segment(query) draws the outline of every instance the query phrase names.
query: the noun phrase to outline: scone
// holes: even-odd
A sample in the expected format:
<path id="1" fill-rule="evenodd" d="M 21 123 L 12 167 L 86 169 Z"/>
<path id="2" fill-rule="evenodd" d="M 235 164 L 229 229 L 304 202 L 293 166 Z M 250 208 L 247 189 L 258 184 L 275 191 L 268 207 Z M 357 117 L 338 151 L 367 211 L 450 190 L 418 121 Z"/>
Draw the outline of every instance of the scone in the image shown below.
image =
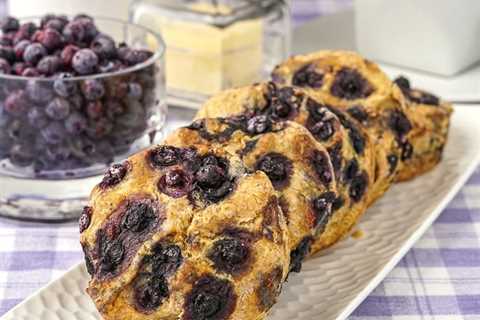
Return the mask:
<path id="1" fill-rule="evenodd" d="M 322 104 L 311 98 L 300 89 L 287 87 L 279 88 L 273 83 L 264 83 L 256 85 L 226 91 L 210 99 L 200 110 L 196 117 L 209 117 L 235 115 L 242 115 L 254 126 L 255 121 L 271 126 L 271 123 L 282 122 L 289 120 L 299 123 L 308 129 L 317 141 L 323 145 L 328 151 L 331 159 L 337 181 L 338 196 L 333 203 L 333 214 L 328 226 L 321 235 L 317 236 L 312 246 L 312 253 L 333 244 L 348 232 L 365 210 L 373 184 L 374 172 L 374 147 L 367 133 L 362 129 L 361 125 L 347 114 L 329 105 Z M 279 144 L 285 144 L 285 149 L 289 147 L 287 143 L 280 140 Z"/>
<path id="2" fill-rule="evenodd" d="M 194 148 L 187 142 L 174 145 L 162 145 L 144 151 L 130 158 L 122 164 L 113 166 L 92 193 L 89 205 L 84 211 L 80 220 L 81 241 L 88 270 L 92 277 L 87 290 L 104 318 L 113 320 L 174 319 L 192 320 L 207 319 L 264 319 L 279 294 L 289 269 L 290 255 L 286 224 L 273 187 L 268 177 L 261 171 L 248 173 L 238 157 L 211 146 L 196 144 Z"/>
<path id="3" fill-rule="evenodd" d="M 343 51 L 321 51 L 313 54 L 292 57 L 274 69 L 272 76 L 273 81 L 282 85 L 292 85 L 302 88 L 311 95 L 326 104 L 332 105 L 346 111 L 363 124 L 375 142 L 376 166 L 375 182 L 372 191 L 370 203 L 382 195 L 389 187 L 394 180 L 397 173 L 407 169 L 402 162 L 409 160 L 412 155 L 412 146 L 409 135 L 412 128 L 412 121 L 406 111 L 406 102 L 401 92 L 380 69 L 376 64 L 363 58 L 356 53 Z"/>
<path id="4" fill-rule="evenodd" d="M 432 169 L 439 163 L 442 157 L 443 149 L 447 141 L 449 128 L 450 118 L 453 111 L 452 105 L 445 101 L 440 100 L 437 96 L 422 90 L 411 88 L 409 80 L 404 77 L 399 77 L 394 81 L 400 88 L 407 100 L 407 112 L 412 120 L 412 129 L 410 141 L 413 148 L 411 158 L 405 161 L 405 167 L 399 173 L 397 177 L 398 182 L 411 179 Z"/>

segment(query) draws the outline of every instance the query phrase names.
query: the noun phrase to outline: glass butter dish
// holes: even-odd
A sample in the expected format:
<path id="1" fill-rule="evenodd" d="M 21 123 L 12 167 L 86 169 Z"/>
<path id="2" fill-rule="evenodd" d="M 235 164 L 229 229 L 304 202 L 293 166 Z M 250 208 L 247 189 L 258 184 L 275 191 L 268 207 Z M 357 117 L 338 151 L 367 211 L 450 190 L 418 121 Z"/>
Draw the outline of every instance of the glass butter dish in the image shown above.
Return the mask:
<path id="1" fill-rule="evenodd" d="M 166 56 L 166 73 L 169 102 L 175 105 L 195 108 L 211 95 L 228 88 L 246 85 L 266 78 L 275 65 L 287 57 L 290 50 L 290 14 L 287 2 L 278 0 L 181 0 L 177 1 L 163 0 L 138 0 L 131 3 L 130 16 L 133 22 L 144 25 L 162 34 L 167 45 Z"/>

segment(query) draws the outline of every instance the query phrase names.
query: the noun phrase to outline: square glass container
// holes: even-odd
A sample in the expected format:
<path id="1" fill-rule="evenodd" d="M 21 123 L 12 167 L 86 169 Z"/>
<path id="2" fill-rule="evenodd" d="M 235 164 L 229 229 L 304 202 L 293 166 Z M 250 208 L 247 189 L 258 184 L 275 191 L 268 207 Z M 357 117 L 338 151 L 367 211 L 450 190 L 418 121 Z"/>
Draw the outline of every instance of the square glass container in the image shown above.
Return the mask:
<path id="1" fill-rule="evenodd" d="M 289 56 L 291 39 L 290 11 L 286 0 L 180 0 L 176 1 L 164 0 L 137 0 L 132 3 L 129 16 L 133 22 L 144 25 L 155 31 L 161 32 L 167 45 L 166 60 L 167 89 L 169 102 L 179 106 L 196 108 L 210 96 L 225 89 L 246 85 L 268 78 L 269 74 L 274 67 Z"/>
<path id="2" fill-rule="evenodd" d="M 164 44 L 162 38 L 145 27 L 109 18 L 94 18 L 97 28 L 114 38 L 117 43 L 124 43 L 133 49 L 147 49 L 154 54 L 146 61 L 117 71 L 91 75 L 66 78 L 36 78 L 2 74 L 0 78 L 0 215 L 24 219 L 45 220 L 62 220 L 76 218 L 80 213 L 94 185 L 101 181 L 101 176 L 112 163 L 122 161 L 130 155 L 160 140 L 166 116 L 164 64 Z M 22 22 L 35 22 L 40 19 L 29 18 Z"/>

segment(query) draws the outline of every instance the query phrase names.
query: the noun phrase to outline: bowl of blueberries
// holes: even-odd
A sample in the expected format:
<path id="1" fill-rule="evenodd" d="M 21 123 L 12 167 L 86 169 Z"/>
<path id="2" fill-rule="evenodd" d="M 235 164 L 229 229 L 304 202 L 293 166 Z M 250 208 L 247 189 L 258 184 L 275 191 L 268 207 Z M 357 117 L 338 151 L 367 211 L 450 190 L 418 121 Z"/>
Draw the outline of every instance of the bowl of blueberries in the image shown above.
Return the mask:
<path id="1" fill-rule="evenodd" d="M 96 18 L 83 14 L 72 17 L 49 14 L 42 17 L 19 19 L 7 16 L 0 21 L 0 215 L 30 219 L 53 220 L 74 218 L 78 215 L 91 188 L 110 164 L 119 161 L 161 139 L 167 109 L 165 101 L 164 43 L 159 35 L 139 25 L 108 18 Z"/>

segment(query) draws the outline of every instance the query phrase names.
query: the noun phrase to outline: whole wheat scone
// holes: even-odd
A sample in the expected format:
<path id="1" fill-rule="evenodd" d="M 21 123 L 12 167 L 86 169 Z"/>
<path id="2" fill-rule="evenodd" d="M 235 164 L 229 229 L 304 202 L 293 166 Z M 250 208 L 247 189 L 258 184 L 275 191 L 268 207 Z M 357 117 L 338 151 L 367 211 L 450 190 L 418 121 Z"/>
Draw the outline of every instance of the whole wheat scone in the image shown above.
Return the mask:
<path id="1" fill-rule="evenodd" d="M 273 187 L 268 177 L 262 172 L 247 173 L 239 158 L 222 150 L 199 144 L 192 148 L 191 143 L 178 143 L 174 145 L 162 145 L 146 150 L 111 168 L 102 181 L 92 192 L 89 206 L 85 208 L 80 221 L 81 242 L 85 255 L 87 268 L 92 277 L 87 290 L 104 319 L 182 319 L 187 320 L 212 319 L 263 319 L 276 300 L 289 270 L 290 254 L 286 224 Z"/>
<path id="2" fill-rule="evenodd" d="M 260 84 L 226 91 L 208 100 L 199 111 L 196 118 L 207 117 L 241 115 L 254 127 L 255 122 L 270 126 L 272 122 L 295 121 L 308 129 L 317 141 L 327 149 L 331 159 L 337 181 L 338 196 L 333 203 L 333 215 L 329 222 L 329 227 L 312 243 L 312 253 L 333 244 L 348 232 L 365 210 L 366 204 L 370 202 L 369 197 L 373 183 L 375 165 L 374 152 L 374 147 L 368 135 L 357 121 L 353 119 L 347 114 L 332 106 L 320 103 L 306 94 L 300 89 L 288 87 L 277 88 L 272 82 Z"/>
<path id="3" fill-rule="evenodd" d="M 282 85 L 291 85 L 303 88 L 309 94 L 326 104 L 331 104 L 349 113 L 364 125 L 375 142 L 376 150 L 376 170 L 375 183 L 372 189 L 371 202 L 380 197 L 389 187 L 399 171 L 412 169 L 405 166 L 403 162 L 410 159 L 412 155 L 412 146 L 410 139 L 412 120 L 406 111 L 407 103 L 399 88 L 384 74 L 376 64 L 363 58 L 356 53 L 344 51 L 321 51 L 307 55 L 294 56 L 275 68 L 272 74 L 273 81 Z"/>
<path id="4" fill-rule="evenodd" d="M 400 88 L 407 101 L 407 113 L 412 121 L 412 131 L 410 135 L 410 142 L 413 148 L 413 153 L 411 158 L 405 161 L 405 167 L 399 173 L 397 177 L 397 181 L 403 181 L 411 179 L 430 170 L 436 166 L 441 160 L 444 147 L 447 141 L 449 128 L 450 119 L 453 109 L 451 104 L 438 98 L 437 96 L 422 90 L 411 88 L 409 80 L 404 77 L 399 77 L 394 81 Z"/>

